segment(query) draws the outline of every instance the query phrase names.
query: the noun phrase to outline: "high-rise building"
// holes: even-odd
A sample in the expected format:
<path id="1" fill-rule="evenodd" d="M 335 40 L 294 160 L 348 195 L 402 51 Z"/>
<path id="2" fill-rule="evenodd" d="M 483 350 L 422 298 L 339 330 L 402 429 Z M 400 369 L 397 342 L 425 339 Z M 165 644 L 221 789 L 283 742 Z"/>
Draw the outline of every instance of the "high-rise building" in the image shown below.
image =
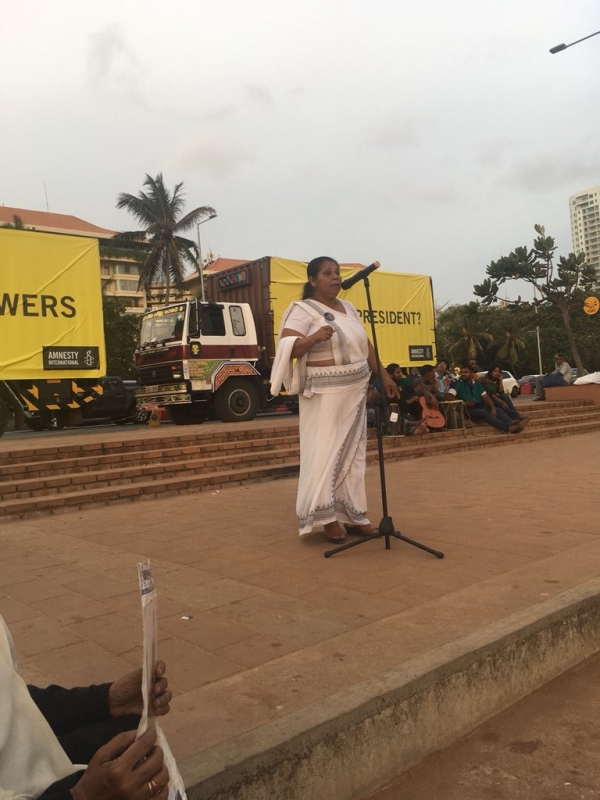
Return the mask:
<path id="1" fill-rule="evenodd" d="M 600 185 L 579 192 L 569 198 L 573 251 L 577 254 L 585 251 L 587 263 L 595 268 L 600 279 Z"/>

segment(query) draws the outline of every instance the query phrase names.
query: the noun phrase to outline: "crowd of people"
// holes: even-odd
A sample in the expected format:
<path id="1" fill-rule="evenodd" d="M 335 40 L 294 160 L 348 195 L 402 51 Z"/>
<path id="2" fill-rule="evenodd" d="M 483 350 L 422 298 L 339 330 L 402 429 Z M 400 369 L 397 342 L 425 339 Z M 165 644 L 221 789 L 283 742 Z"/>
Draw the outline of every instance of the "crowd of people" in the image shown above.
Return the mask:
<path id="1" fill-rule="evenodd" d="M 435 365 L 424 365 L 417 369 L 402 369 L 398 363 L 390 363 L 385 369 L 399 388 L 399 404 L 404 421 L 404 430 L 406 434 L 418 435 L 458 425 L 457 418 L 467 423 L 484 422 L 504 433 L 520 433 L 529 421 L 516 410 L 509 394 L 504 390 L 501 365 L 492 365 L 484 375 L 474 360 L 452 370 L 447 360 L 442 360 Z M 451 403 L 461 403 L 465 412 L 459 417 L 453 410 Z M 373 389 L 378 389 L 378 380 L 375 374 L 372 380 Z"/>

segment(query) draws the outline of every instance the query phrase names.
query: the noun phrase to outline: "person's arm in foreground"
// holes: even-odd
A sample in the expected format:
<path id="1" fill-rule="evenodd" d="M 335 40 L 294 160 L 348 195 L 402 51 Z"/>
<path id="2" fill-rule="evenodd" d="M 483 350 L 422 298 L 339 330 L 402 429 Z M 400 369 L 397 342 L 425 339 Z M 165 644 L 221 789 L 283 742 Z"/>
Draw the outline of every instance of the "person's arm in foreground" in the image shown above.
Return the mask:
<path id="1" fill-rule="evenodd" d="M 55 685 L 44 688 L 28 686 L 29 693 L 56 735 L 60 735 L 85 726 L 108 719 L 129 714 L 142 714 L 142 702 L 141 686 L 142 672 L 141 668 L 123 676 L 113 683 L 68 689 Z M 165 676 L 165 663 L 159 660 L 156 666 L 153 707 L 156 717 L 168 713 L 172 693 L 168 689 L 168 682 Z"/>
<path id="2" fill-rule="evenodd" d="M 383 385 L 383 389 L 388 398 L 400 398 L 400 393 L 398 387 L 395 382 L 386 370 L 380 365 L 378 365 L 374 348 L 370 340 L 368 343 L 368 357 L 367 359 L 369 367 L 372 373 L 378 374 L 379 368 L 381 369 L 381 374 Z"/>
<path id="3" fill-rule="evenodd" d="M 493 415 L 491 416 L 496 416 L 496 407 L 489 395 L 484 391 L 481 396 L 482 399 L 487 406 L 489 412 Z"/>
<path id="4" fill-rule="evenodd" d="M 98 750 L 85 771 L 73 774 L 53 784 L 40 796 L 39 800 L 119 800 L 127 798 L 149 800 L 151 787 L 156 788 L 153 796 L 163 800 L 167 797 L 168 774 L 162 760 L 162 751 L 154 745 L 156 734 L 152 728 L 135 742 L 136 731 L 130 731 L 120 734 Z M 133 714 L 141 714 L 143 705 L 141 689 L 142 670 L 138 669 L 127 674 L 111 684 L 71 690 L 60 687 L 47 687 L 51 691 L 38 690 L 36 699 L 35 687 L 28 687 L 43 714 L 49 707 L 53 723 L 63 732 L 67 731 L 56 707 L 57 701 L 66 705 L 68 723 L 84 720 L 83 725 L 90 724 L 90 711 L 99 714 L 99 707 L 83 709 L 79 717 L 73 708 L 73 702 L 84 706 L 85 690 L 92 689 L 91 697 L 95 698 L 101 688 L 104 692 L 103 714 L 99 720 Z M 169 712 L 172 695 L 165 674 L 165 662 L 159 661 L 156 666 L 153 705 L 154 716 L 163 716 Z M 146 768 L 139 772 L 143 762 Z M 132 768 L 131 757 L 136 759 Z M 153 769 L 153 775 L 145 777 Z"/>

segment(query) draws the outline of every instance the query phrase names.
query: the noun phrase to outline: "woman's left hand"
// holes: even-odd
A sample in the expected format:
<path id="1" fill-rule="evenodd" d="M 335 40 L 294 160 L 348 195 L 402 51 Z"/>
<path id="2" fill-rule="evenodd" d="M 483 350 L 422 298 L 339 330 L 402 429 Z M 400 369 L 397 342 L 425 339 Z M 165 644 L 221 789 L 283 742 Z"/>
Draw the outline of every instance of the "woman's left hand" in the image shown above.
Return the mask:
<path id="1" fill-rule="evenodd" d="M 109 693 L 109 712 L 112 718 L 130 714 L 141 714 L 143 706 L 141 686 L 142 680 L 142 669 L 140 668 L 121 677 L 110 686 Z M 156 665 L 154 680 L 152 691 L 153 696 L 152 701 L 153 712 L 155 716 L 162 716 L 169 713 L 172 694 L 168 687 L 168 682 L 165 676 L 166 667 L 163 661 L 158 661 Z"/>

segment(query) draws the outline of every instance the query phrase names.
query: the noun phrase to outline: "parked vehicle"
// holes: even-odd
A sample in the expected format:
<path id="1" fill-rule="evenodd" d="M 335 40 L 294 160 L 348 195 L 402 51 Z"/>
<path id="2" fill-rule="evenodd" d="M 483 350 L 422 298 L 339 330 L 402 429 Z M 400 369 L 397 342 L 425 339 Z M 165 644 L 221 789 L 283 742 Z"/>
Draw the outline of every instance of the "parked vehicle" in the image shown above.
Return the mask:
<path id="1" fill-rule="evenodd" d="M 540 375 L 533 374 L 529 375 L 526 375 L 519 379 L 519 386 L 521 387 L 525 384 L 530 384 L 532 387 L 532 393 L 535 394 L 536 380 L 539 377 L 543 377 Z"/>
<path id="2" fill-rule="evenodd" d="M 34 419 L 43 428 L 80 420 L 86 407 L 103 393 L 100 378 L 105 370 L 104 334 L 98 240 L 91 238 L 43 233 L 28 230 L 0 229 L 0 262 L 2 266 L 2 287 L 0 292 L 0 380 L 4 390 L 0 399 L 0 436 L 5 430 L 9 406 L 20 403 L 27 421 Z"/>
<path id="3" fill-rule="evenodd" d="M 175 424 L 197 423 L 211 417 L 227 422 L 250 420 L 271 404 L 281 405 L 281 398 L 271 399 L 268 392 L 271 365 L 275 356 L 276 332 L 283 314 L 289 303 L 300 298 L 306 277 L 306 265 L 301 262 L 267 257 L 207 277 L 209 302 L 191 301 L 180 302 L 143 314 L 136 358 L 136 366 L 139 384 L 138 401 L 145 405 L 166 407 Z M 372 279 L 373 317 L 380 330 L 379 345 L 383 363 L 394 361 L 416 365 L 430 363 L 435 359 L 432 288 L 429 276 L 378 272 Z M 369 312 L 365 308 L 364 287 L 358 284 L 342 295 L 355 304 L 368 332 L 370 325 Z M 297 398 L 288 398 L 290 405 L 297 408 Z M 341 268 L 347 276 L 356 268 Z"/>
<path id="4" fill-rule="evenodd" d="M 502 370 L 502 382 L 505 392 L 515 399 L 519 395 L 520 391 L 519 383 L 515 377 L 508 370 Z M 477 377 L 480 378 L 484 377 L 488 371 L 478 372 Z"/>
<path id="5" fill-rule="evenodd" d="M 111 421 L 118 425 L 123 425 L 127 423 L 140 424 L 146 424 L 150 417 L 150 411 L 137 403 L 136 394 L 137 384 L 136 380 L 125 380 L 115 376 L 105 376 L 99 381 L 102 392 L 99 396 L 88 403 L 81 413 L 81 418 L 77 418 L 70 423 L 75 425 L 94 420 L 102 420 Z M 52 413 L 49 419 L 44 415 L 34 412 L 26 412 L 25 421 L 30 429 L 40 431 L 46 429 L 64 429 L 68 424 L 64 416 Z"/>

